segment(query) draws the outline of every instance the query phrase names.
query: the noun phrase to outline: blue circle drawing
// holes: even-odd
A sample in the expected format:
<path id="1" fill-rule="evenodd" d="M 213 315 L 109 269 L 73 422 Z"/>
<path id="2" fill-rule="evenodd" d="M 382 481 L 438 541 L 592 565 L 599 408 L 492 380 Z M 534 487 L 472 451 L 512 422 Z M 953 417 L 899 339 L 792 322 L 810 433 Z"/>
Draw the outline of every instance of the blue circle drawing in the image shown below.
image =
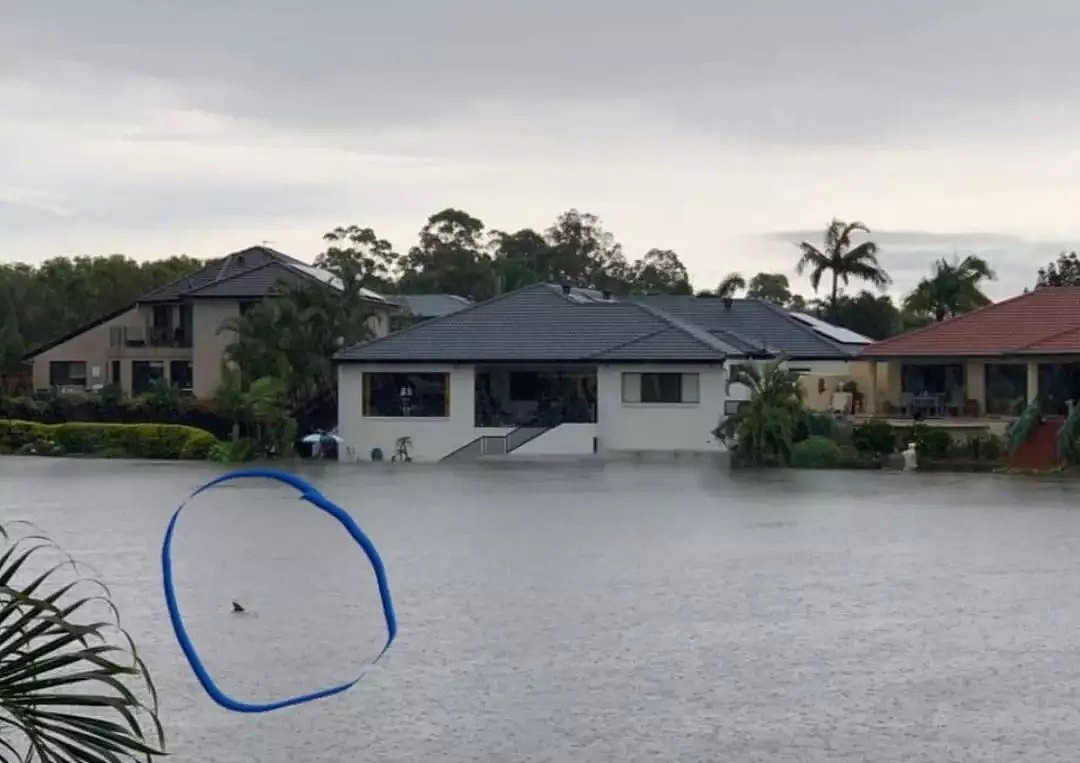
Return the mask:
<path id="1" fill-rule="evenodd" d="M 174 512 L 166 531 L 161 553 L 164 593 L 172 626 L 182 651 L 203 688 L 217 704 L 229 710 L 244 713 L 263 713 L 329 697 L 343 692 L 355 685 L 363 677 L 363 673 L 350 681 L 298 696 L 265 703 L 244 702 L 231 698 L 220 689 L 209 674 L 192 642 L 182 619 L 175 592 L 171 554 L 174 531 L 180 514 L 187 504 L 187 500 Z M 291 473 L 270 469 L 249 469 L 227 473 L 210 481 L 191 494 L 188 501 L 209 489 L 228 481 L 245 478 L 266 478 L 290 485 L 299 491 L 301 500 L 307 501 L 336 519 L 363 550 L 374 570 L 387 629 L 387 641 L 372 663 L 376 662 L 386 653 L 396 636 L 397 624 L 384 566 L 373 544 L 353 519 L 342 509 L 330 501 L 308 482 Z"/>

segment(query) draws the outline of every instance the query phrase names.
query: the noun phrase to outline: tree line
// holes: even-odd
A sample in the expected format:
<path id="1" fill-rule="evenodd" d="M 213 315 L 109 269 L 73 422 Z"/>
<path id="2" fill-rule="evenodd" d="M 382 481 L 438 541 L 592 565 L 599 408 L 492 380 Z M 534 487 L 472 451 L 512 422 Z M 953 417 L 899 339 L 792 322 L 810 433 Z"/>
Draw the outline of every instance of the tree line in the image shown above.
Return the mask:
<path id="1" fill-rule="evenodd" d="M 987 262 L 977 256 L 937 260 L 912 292 L 895 302 L 885 291 L 892 280 L 878 258 L 878 249 L 866 225 L 832 220 L 819 242 L 801 241 L 792 259 L 797 274 L 806 274 L 815 296 L 809 299 L 795 292 L 785 273 L 762 272 L 746 278 L 735 272 L 714 287 L 694 290 L 689 273 L 676 252 L 656 247 L 631 260 L 597 216 L 572 209 L 560 215 L 548 228 L 507 231 L 487 228 L 480 219 L 452 207 L 430 216 L 420 230 L 416 244 L 403 253 L 369 227 L 352 225 L 335 228 L 324 236 L 325 248 L 315 263 L 348 278 L 350 288 L 366 287 L 382 293 L 452 293 L 481 300 L 540 281 L 562 282 L 622 294 L 696 294 L 703 297 L 748 296 L 767 300 L 786 308 L 808 312 L 877 340 L 973 309 L 989 302 L 981 287 L 995 275 Z M 0 265 L 0 371 L 19 371 L 23 354 L 135 301 L 140 295 L 200 269 L 206 262 L 183 255 L 146 263 L 118 254 L 100 257 L 56 257 L 36 266 L 17 263 Z M 1080 285 L 1080 258 L 1068 252 L 1038 271 L 1035 286 Z M 354 332 L 334 319 L 323 328 L 339 340 Z M 349 316 L 348 300 L 330 308 Z M 299 337 L 297 353 L 312 344 Z"/>

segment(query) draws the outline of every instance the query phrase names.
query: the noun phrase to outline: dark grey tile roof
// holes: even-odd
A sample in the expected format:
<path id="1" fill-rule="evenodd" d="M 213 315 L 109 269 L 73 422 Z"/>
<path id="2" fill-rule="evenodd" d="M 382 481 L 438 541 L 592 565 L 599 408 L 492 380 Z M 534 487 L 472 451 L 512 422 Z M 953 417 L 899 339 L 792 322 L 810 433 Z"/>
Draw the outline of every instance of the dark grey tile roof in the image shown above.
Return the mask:
<path id="1" fill-rule="evenodd" d="M 459 311 L 469 306 L 473 303 L 467 298 L 451 294 L 399 294 L 387 297 L 392 301 L 400 306 L 409 313 L 415 316 L 423 318 L 431 318 L 444 316 Z"/>
<path id="2" fill-rule="evenodd" d="M 143 303 L 173 301 L 207 285 L 227 279 L 271 263 L 287 264 L 285 263 L 303 264 L 298 260 L 265 246 L 257 246 L 235 252 L 210 262 L 201 270 L 142 296 L 138 301 Z"/>
<path id="3" fill-rule="evenodd" d="M 267 297 L 278 283 L 297 284 L 314 282 L 341 288 L 340 280 L 332 274 L 272 249 L 260 246 L 233 253 L 211 263 L 201 271 L 142 297 L 139 302 L 149 303 L 171 301 L 183 298 L 222 298 L 255 299 Z M 380 295 L 363 288 L 363 295 L 370 301 L 391 304 Z"/>
<path id="4" fill-rule="evenodd" d="M 720 362 L 737 349 L 706 332 L 681 326 L 679 321 L 634 303 L 603 299 L 596 293 L 574 290 L 567 295 L 554 285 L 538 284 L 409 328 L 387 337 L 346 348 L 336 356 L 337 360 L 374 362 L 559 361 L 673 361 Z"/>
<path id="5" fill-rule="evenodd" d="M 233 275 L 222 280 L 214 281 L 187 292 L 181 296 L 195 298 L 222 298 L 255 299 L 266 297 L 280 283 L 295 285 L 308 282 L 307 278 L 296 271 L 279 262 L 270 262 Z"/>
<path id="6" fill-rule="evenodd" d="M 664 295 L 636 298 L 637 301 L 694 324 L 716 336 L 737 346 L 746 353 L 753 355 L 786 353 L 793 359 L 846 359 L 857 354 L 861 347 L 843 344 L 826 337 L 806 323 L 795 318 L 785 310 L 763 300 L 751 299 L 732 299 L 729 308 L 722 299 Z"/>

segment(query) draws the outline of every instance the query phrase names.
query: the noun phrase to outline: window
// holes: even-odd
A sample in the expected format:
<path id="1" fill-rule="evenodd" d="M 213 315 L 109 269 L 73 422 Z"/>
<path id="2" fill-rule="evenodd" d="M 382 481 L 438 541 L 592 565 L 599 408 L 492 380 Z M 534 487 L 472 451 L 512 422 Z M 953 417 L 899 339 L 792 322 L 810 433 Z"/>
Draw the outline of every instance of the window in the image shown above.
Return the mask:
<path id="1" fill-rule="evenodd" d="M 185 391 L 192 391 L 192 362 L 184 360 L 174 360 L 170 362 L 169 376 L 171 385 Z"/>
<path id="2" fill-rule="evenodd" d="M 240 300 L 238 307 L 239 315 L 242 316 L 246 315 L 249 311 L 259 304 L 260 304 L 260 300 Z"/>
<path id="3" fill-rule="evenodd" d="M 985 367 L 985 392 L 986 412 L 991 415 L 1018 415 L 1027 403 L 1028 389 L 1028 370 L 1026 364 L 1004 364 L 988 363 Z M 1042 379 L 1039 386 L 1042 387 Z"/>
<path id="4" fill-rule="evenodd" d="M 363 373 L 363 415 L 369 417 L 449 417 L 449 375 L 445 373 Z"/>
<path id="5" fill-rule="evenodd" d="M 57 387 L 67 387 L 72 386 L 85 387 L 87 366 L 85 361 L 52 361 L 49 366 L 50 386 Z"/>
<path id="6" fill-rule="evenodd" d="M 622 377 L 622 398 L 624 403 L 669 404 L 694 404 L 700 402 L 699 373 L 624 373 Z"/>
<path id="7" fill-rule="evenodd" d="M 149 391 L 154 382 L 164 378 L 164 365 L 163 361 L 132 361 L 132 393 L 137 395 Z"/>
<path id="8" fill-rule="evenodd" d="M 111 363 L 110 383 L 119 387 L 121 383 L 121 362 L 118 360 L 113 360 Z"/>
<path id="9" fill-rule="evenodd" d="M 514 371 L 509 374 L 510 401 L 537 401 L 540 396 L 540 378 L 537 372 L 520 372 Z"/>

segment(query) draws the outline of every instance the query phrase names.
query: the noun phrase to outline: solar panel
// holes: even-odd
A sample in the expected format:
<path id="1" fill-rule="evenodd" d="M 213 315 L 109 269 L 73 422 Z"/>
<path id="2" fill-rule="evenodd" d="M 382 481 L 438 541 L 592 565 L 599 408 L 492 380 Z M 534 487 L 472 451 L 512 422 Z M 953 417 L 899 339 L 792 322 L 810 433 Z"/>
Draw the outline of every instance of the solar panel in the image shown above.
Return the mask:
<path id="1" fill-rule="evenodd" d="M 809 326 L 821 335 L 843 344 L 870 344 L 874 341 L 851 330 L 830 324 L 810 315 L 798 312 L 789 312 L 792 317 Z"/>

